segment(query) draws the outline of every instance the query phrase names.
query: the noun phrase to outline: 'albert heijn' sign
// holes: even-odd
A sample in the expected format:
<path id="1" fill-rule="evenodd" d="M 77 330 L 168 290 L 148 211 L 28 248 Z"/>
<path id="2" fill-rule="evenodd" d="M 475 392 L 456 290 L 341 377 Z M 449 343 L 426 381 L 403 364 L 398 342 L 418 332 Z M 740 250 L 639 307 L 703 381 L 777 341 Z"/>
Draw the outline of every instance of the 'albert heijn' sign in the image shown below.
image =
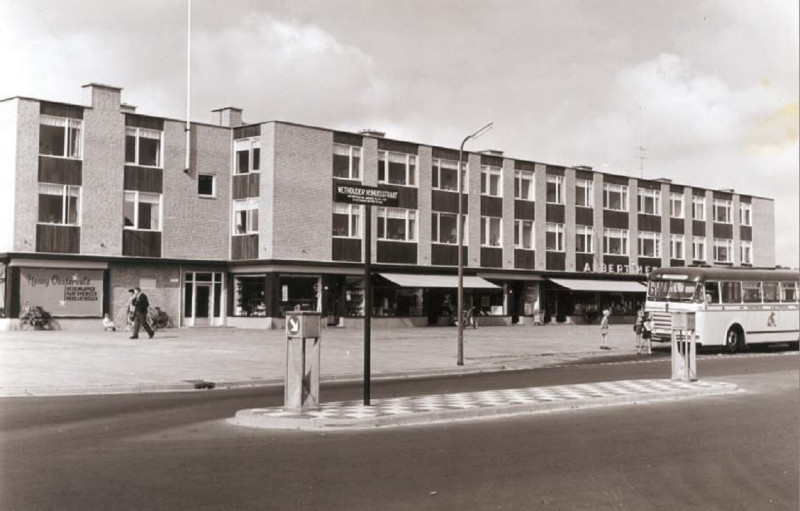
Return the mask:
<path id="1" fill-rule="evenodd" d="M 581 272 L 588 273 L 605 273 L 628 274 L 648 274 L 659 267 L 656 266 L 641 266 L 637 264 L 603 264 L 594 266 L 590 263 L 586 263 Z"/>
<path id="2" fill-rule="evenodd" d="M 358 204 L 394 207 L 399 206 L 399 191 L 397 190 L 367 186 L 343 184 L 334 184 L 334 202 Z"/>

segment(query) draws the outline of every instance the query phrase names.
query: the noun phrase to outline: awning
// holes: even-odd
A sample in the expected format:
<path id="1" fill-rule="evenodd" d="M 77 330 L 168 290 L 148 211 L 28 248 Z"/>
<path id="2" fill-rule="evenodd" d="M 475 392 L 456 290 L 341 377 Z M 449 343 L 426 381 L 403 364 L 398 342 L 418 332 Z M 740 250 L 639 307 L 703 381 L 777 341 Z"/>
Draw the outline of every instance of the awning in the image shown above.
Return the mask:
<path id="1" fill-rule="evenodd" d="M 379 273 L 380 276 L 402 287 L 419 288 L 458 288 L 458 276 L 442 275 L 399 274 L 393 273 Z M 463 276 L 463 287 L 473 289 L 499 289 L 499 286 L 491 283 L 479 277 L 471 276 Z"/>
<path id="2" fill-rule="evenodd" d="M 632 281 L 608 280 L 563 279 L 559 279 L 551 278 L 550 281 L 556 284 L 575 291 L 633 292 L 642 293 L 646 293 L 646 286 L 640 282 Z"/>

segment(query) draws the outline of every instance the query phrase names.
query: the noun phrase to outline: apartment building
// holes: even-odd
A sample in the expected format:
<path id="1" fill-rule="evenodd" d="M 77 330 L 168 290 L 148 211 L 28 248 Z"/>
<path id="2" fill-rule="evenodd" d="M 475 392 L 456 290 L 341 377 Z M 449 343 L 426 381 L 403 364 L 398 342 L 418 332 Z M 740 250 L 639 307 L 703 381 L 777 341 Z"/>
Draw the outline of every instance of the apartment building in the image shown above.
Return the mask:
<path id="1" fill-rule="evenodd" d="M 0 171 L 5 185 L 0 191 L 3 222 L 0 234 L 0 304 L 7 328 L 25 305 L 41 305 L 66 328 L 93 324 L 104 315 L 123 317 L 129 287 L 140 286 L 179 326 L 224 325 L 264 328 L 280 327 L 285 310 L 320 309 L 331 324 L 352 325 L 363 317 L 364 206 L 334 202 L 334 186 L 345 184 L 380 186 L 398 191 L 398 207 L 373 209 L 371 227 L 375 324 L 445 325 L 455 306 L 459 186 L 463 193 L 462 216 L 466 299 L 487 324 L 529 323 L 534 319 L 583 321 L 607 306 L 620 318 L 629 318 L 644 298 L 643 282 L 651 268 L 697 264 L 774 266 L 774 201 L 729 190 L 715 190 L 592 171 L 589 167 L 561 166 L 506 157 L 499 151 L 469 152 L 459 170 L 457 149 L 391 139 L 375 131 L 351 133 L 284 122 L 243 123 L 241 110 L 230 107 L 214 111 L 217 124 L 191 123 L 187 138 L 186 121 L 141 114 L 121 101 L 121 88 L 89 83 L 85 103 L 79 106 L 18 96 L 0 102 Z"/>

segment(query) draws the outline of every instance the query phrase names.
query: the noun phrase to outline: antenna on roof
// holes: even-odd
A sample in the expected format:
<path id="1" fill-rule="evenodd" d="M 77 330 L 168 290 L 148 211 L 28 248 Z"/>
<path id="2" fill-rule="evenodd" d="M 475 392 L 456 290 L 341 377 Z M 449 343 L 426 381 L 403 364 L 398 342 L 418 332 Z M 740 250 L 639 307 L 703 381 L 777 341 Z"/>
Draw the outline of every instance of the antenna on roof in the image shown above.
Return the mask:
<path id="1" fill-rule="evenodd" d="M 188 0 L 187 5 L 187 73 L 186 122 L 185 132 L 186 134 L 186 149 L 184 173 L 189 174 L 190 172 L 190 132 L 191 128 L 190 124 L 191 90 L 191 8 L 192 0 Z"/>

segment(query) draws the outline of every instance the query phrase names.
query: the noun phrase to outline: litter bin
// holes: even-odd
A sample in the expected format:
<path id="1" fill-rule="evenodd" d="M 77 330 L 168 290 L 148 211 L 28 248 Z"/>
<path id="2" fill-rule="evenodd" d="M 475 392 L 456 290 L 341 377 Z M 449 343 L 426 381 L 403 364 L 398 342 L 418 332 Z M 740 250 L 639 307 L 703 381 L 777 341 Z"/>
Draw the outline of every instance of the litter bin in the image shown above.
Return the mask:
<path id="1" fill-rule="evenodd" d="M 284 410 L 301 413 L 308 410 L 319 409 L 320 346 L 321 342 L 321 313 L 314 311 L 286 311 L 286 373 L 284 399 Z"/>

